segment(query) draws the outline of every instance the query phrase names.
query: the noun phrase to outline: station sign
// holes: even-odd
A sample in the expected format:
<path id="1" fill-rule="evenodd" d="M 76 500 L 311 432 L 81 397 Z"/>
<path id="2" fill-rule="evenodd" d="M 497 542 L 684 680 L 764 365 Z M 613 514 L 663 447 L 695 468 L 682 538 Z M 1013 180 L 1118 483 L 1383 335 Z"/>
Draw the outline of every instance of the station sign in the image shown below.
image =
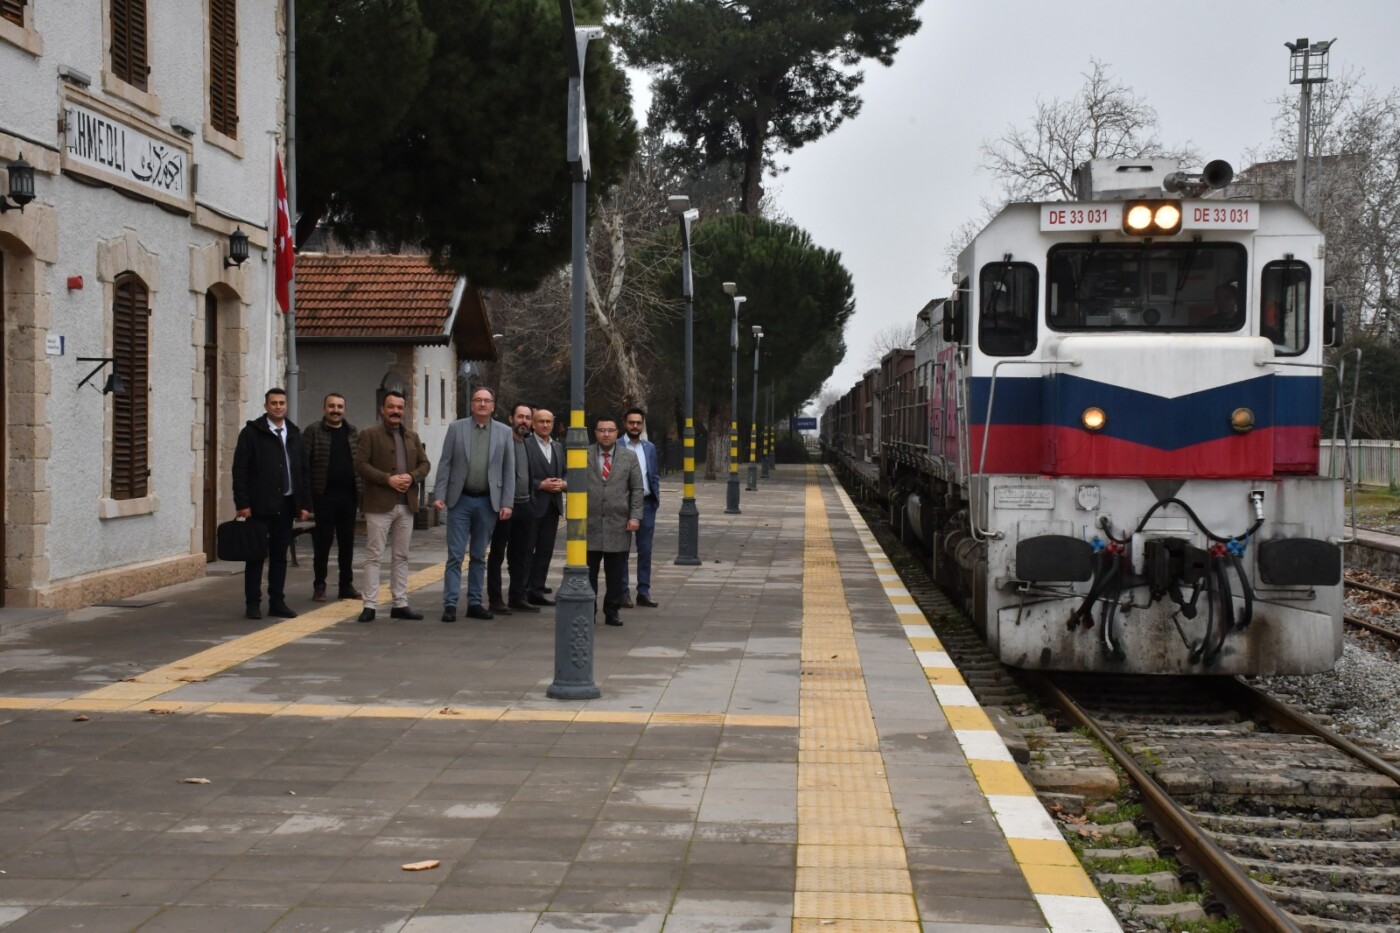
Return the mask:
<path id="1" fill-rule="evenodd" d="M 192 150 L 187 143 L 134 116 L 70 90 L 63 102 L 63 145 L 61 149 L 62 170 L 66 173 L 85 176 L 150 199 L 189 211 L 193 211 Z"/>
<path id="2" fill-rule="evenodd" d="M 799 431 L 815 431 L 818 427 L 818 419 L 815 417 L 794 417 L 792 420 L 792 429 Z"/>

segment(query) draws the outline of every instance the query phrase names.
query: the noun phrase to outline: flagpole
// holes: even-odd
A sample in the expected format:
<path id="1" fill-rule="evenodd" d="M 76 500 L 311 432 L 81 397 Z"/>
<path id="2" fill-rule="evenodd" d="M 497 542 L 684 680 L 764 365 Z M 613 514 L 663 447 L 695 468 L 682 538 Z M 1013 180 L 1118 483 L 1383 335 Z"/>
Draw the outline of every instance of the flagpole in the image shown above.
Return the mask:
<path id="1" fill-rule="evenodd" d="M 290 246 L 294 257 L 296 248 L 296 223 L 298 216 L 296 196 L 296 149 L 295 144 L 296 80 L 295 65 L 296 61 L 295 0 L 287 0 L 286 24 L 287 46 L 286 73 L 286 183 L 290 234 Z M 299 373 L 296 342 L 295 279 L 294 274 L 288 284 L 288 303 L 286 309 L 286 347 L 287 357 L 286 386 L 289 416 L 295 419 L 300 417 L 298 406 L 298 392 Z"/>

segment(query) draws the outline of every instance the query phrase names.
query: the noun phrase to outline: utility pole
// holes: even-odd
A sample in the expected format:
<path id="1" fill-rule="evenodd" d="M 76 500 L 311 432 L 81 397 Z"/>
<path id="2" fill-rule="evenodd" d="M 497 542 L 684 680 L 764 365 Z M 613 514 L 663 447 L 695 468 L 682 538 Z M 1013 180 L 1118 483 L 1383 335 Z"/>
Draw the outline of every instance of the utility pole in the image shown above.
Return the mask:
<path id="1" fill-rule="evenodd" d="M 1328 79 L 1328 57 L 1331 46 L 1337 39 L 1309 43 L 1309 38 L 1300 38 L 1293 42 L 1284 43 L 1291 53 L 1290 70 L 1290 83 L 1300 86 L 1297 153 L 1295 167 L 1294 200 L 1306 212 L 1307 167 L 1310 139 L 1310 120 L 1312 105 L 1312 85 L 1326 83 Z"/>

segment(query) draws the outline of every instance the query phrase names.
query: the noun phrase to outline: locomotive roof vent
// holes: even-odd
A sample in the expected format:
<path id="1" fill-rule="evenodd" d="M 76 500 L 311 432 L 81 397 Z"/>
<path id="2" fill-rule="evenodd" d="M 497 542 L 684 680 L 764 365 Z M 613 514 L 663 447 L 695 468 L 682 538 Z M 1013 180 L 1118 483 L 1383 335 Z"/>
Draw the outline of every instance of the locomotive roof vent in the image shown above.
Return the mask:
<path id="1" fill-rule="evenodd" d="M 1075 171 L 1074 180 L 1076 199 L 1081 201 L 1104 200 L 1123 200 L 1133 198 L 1160 197 L 1165 179 L 1173 173 L 1179 173 L 1180 160 L 1172 158 L 1130 160 L 1098 159 L 1085 162 Z"/>

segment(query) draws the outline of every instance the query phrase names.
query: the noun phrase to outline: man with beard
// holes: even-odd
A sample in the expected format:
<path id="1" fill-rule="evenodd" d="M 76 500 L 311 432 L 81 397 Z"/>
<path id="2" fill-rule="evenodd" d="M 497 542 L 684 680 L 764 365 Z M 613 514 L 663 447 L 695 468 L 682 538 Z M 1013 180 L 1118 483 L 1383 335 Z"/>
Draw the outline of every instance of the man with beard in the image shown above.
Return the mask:
<path id="1" fill-rule="evenodd" d="M 356 448 L 355 469 L 364 482 L 364 509 L 367 535 L 363 585 L 363 609 L 357 621 L 364 623 L 372 622 L 376 616 L 382 553 L 387 537 L 391 548 L 390 586 L 392 598 L 391 619 L 421 620 L 424 616 L 410 607 L 407 598 L 409 548 L 414 517 L 419 499 L 418 486 L 426 478 L 431 465 L 419 436 L 402 425 L 406 401 L 402 393 L 390 390 L 384 396 L 379 423 L 360 432 Z"/>
<path id="2" fill-rule="evenodd" d="M 325 601 L 330 549 L 333 539 L 338 543 L 338 599 L 358 599 L 362 596 L 353 586 L 353 557 L 355 522 L 361 490 L 361 481 L 355 470 L 353 459 L 358 440 L 358 429 L 345 418 L 345 398 L 334 391 L 323 398 L 323 419 L 307 426 L 302 433 L 309 471 L 315 526 L 313 533 L 313 601 Z"/>
<path id="3" fill-rule="evenodd" d="M 533 409 L 528 404 L 518 403 L 512 409 L 510 424 L 514 442 L 515 494 L 509 519 L 498 521 L 493 532 L 487 567 L 488 594 L 491 612 L 509 615 L 515 611 L 538 612 L 540 608 L 527 600 L 528 581 L 533 550 L 534 520 L 530 459 L 524 444 L 532 435 Z M 507 567 L 510 579 L 507 599 L 503 599 L 501 569 L 503 560 Z"/>
<path id="4" fill-rule="evenodd" d="M 659 604 L 651 598 L 651 577 L 653 546 L 656 518 L 659 505 L 659 461 L 654 443 L 642 437 L 645 427 L 645 411 L 639 407 L 633 407 L 624 414 L 625 435 L 619 440 L 619 444 L 633 451 L 637 456 L 641 469 L 644 507 L 640 525 L 634 536 L 636 555 L 636 606 L 656 608 Z M 625 562 L 623 572 L 624 593 L 623 608 L 632 608 L 630 580 Z"/>

